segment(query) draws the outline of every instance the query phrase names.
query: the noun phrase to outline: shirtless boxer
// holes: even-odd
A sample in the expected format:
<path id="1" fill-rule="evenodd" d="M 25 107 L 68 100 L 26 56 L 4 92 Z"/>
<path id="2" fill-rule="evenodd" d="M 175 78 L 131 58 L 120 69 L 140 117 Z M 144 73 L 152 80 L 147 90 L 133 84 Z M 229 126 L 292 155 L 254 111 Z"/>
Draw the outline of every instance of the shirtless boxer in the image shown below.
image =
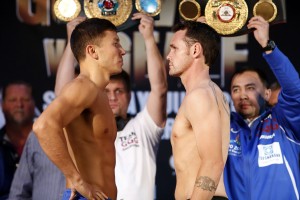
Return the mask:
<path id="1" fill-rule="evenodd" d="M 108 20 L 96 18 L 90 18 L 78 24 L 72 33 L 71 40 L 71 45 L 72 51 L 80 66 L 80 74 L 65 86 L 60 93 L 38 118 L 34 124 L 33 129 L 43 149 L 52 162 L 54 162 L 66 177 L 66 185 L 67 189 L 64 195 L 63 199 L 74 199 L 82 195 L 86 199 L 100 200 L 107 199 L 116 199 L 117 192 L 114 173 L 115 165 L 115 149 L 114 144 L 117 131 L 113 113 L 108 103 L 108 99 L 105 90 L 111 75 L 120 73 L 122 71 L 123 59 L 125 52 L 121 45 L 116 31 L 116 27 Z"/>
<path id="2" fill-rule="evenodd" d="M 224 167 L 228 153 L 230 126 L 230 114 L 229 105 L 221 90 L 210 78 L 209 71 L 219 54 L 219 49 L 220 37 L 214 30 L 205 23 L 190 21 L 186 21 L 176 25 L 173 29 L 174 33 L 170 46 L 171 50 L 167 57 L 169 64 L 169 73 L 171 76 L 180 77 L 183 84 L 186 90 L 186 95 L 180 107 L 174 122 L 171 141 L 174 158 L 176 176 L 177 182 L 176 181 L 175 200 L 198 199 L 212 199 L 214 195 L 218 195 L 217 189 Z"/>

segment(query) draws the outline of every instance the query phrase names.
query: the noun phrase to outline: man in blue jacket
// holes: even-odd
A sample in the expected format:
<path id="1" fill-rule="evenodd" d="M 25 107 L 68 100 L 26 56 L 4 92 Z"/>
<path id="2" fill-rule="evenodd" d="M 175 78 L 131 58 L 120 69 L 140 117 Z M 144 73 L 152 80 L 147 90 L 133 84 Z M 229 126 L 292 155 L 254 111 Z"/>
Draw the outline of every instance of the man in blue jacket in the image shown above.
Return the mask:
<path id="1" fill-rule="evenodd" d="M 258 42 L 263 48 L 263 57 L 267 62 L 276 77 L 282 88 L 278 98 L 278 103 L 272 108 L 267 108 L 266 103 L 271 93 L 267 86 L 266 80 L 257 69 L 244 69 L 235 73 L 231 83 L 231 94 L 236 112 L 231 114 L 231 131 L 229 152 L 227 162 L 225 166 L 224 177 L 226 192 L 229 198 L 233 200 L 267 200 L 265 199 L 280 200 L 286 199 L 293 200 L 299 200 L 300 182 L 300 169 L 299 165 L 300 145 L 300 84 L 299 75 L 287 57 L 278 49 L 273 41 L 269 37 L 269 23 L 265 21 L 262 17 L 257 16 L 249 20 L 248 28 L 255 28 L 253 34 Z"/>

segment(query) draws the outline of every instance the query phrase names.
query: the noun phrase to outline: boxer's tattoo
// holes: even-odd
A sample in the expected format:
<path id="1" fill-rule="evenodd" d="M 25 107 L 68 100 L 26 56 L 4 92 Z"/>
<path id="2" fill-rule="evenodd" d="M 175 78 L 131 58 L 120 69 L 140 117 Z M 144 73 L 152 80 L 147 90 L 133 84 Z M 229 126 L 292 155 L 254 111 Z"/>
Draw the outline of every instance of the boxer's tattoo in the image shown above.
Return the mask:
<path id="1" fill-rule="evenodd" d="M 230 116 L 230 112 L 228 108 L 227 109 L 227 105 L 229 105 L 228 101 L 227 100 L 227 99 L 223 93 L 222 105 L 228 115 L 229 116 Z M 217 99 L 218 99 L 217 97 L 217 93 L 215 87 L 216 86 L 214 82 L 210 81 L 209 84 L 209 85 L 211 88 L 215 97 L 217 105 L 219 106 Z"/>
<path id="2" fill-rule="evenodd" d="M 227 107 L 228 104 L 229 105 L 229 101 L 228 103 L 226 96 L 223 94 L 223 106 L 228 115 L 229 116 L 230 116 L 230 112 L 228 108 Z M 228 107 L 229 107 L 229 106 L 228 106 Z"/>
<path id="3" fill-rule="evenodd" d="M 212 192 L 216 190 L 217 188 L 217 184 L 210 178 L 206 176 L 201 176 L 197 178 L 195 182 L 195 186 L 204 190 L 207 190 Z"/>

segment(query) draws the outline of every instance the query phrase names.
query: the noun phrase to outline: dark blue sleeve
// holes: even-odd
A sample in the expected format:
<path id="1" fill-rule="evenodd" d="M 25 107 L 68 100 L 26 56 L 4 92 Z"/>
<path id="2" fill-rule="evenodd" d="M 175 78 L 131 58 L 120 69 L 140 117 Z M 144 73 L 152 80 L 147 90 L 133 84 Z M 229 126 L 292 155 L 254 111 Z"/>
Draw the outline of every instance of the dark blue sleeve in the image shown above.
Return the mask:
<path id="1" fill-rule="evenodd" d="M 15 151 L 13 149 L 12 145 L 4 139 L 0 139 L 0 199 L 7 199 L 9 192 L 11 184 L 16 168 L 16 164 L 18 161 L 17 155 Z"/>
<path id="2" fill-rule="evenodd" d="M 292 130 L 297 138 L 300 139 L 300 82 L 299 75 L 295 68 L 288 58 L 288 57 L 283 54 L 278 48 L 275 48 L 273 52 L 269 54 L 263 54 L 263 55 L 281 86 L 281 91 L 278 98 L 278 102 L 275 108 L 280 114 L 279 116 L 283 118 L 288 127 Z"/>
<path id="3" fill-rule="evenodd" d="M 4 149 L 1 143 L 0 146 L 0 200 L 3 196 L 4 198 L 5 193 L 8 194 L 10 182 L 6 176 L 7 175 L 6 171 Z"/>

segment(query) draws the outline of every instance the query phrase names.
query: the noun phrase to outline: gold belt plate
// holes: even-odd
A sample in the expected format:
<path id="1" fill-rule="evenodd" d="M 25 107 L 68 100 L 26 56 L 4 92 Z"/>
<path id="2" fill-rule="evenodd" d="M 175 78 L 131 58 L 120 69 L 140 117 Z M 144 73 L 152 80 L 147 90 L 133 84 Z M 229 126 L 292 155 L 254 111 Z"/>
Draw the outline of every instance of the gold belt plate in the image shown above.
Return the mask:
<path id="1" fill-rule="evenodd" d="M 111 1 L 118 4 L 118 7 L 106 9 L 108 8 L 100 5 L 105 4 L 105 0 L 84 0 L 84 8 L 86 16 L 90 18 L 95 17 L 99 18 L 106 19 L 112 22 L 115 26 L 119 26 L 126 22 L 126 21 L 129 17 L 132 11 L 132 0 L 113 0 Z"/>
<path id="2" fill-rule="evenodd" d="M 245 24 L 247 20 L 248 16 L 248 7 L 245 1 L 243 0 L 235 0 L 231 1 L 225 0 L 209 0 L 206 5 L 205 10 L 205 15 L 208 26 L 209 25 L 215 29 L 219 34 L 224 35 L 228 35 L 233 34 L 240 30 Z"/>

